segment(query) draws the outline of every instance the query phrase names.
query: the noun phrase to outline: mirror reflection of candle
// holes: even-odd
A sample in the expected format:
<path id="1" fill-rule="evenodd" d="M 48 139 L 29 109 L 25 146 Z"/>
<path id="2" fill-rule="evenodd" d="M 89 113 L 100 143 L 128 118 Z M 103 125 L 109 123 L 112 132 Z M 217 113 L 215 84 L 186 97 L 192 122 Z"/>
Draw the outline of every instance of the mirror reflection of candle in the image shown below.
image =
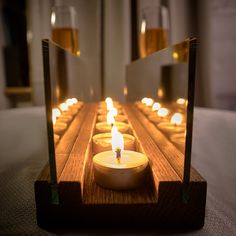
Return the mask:
<path id="1" fill-rule="evenodd" d="M 183 133 L 185 130 L 185 124 L 182 123 L 183 119 L 183 115 L 180 113 L 175 113 L 171 118 L 170 122 L 167 121 L 159 123 L 157 126 L 159 129 L 169 136 L 173 134 L 174 133 Z"/>
<path id="2" fill-rule="evenodd" d="M 52 110 L 52 118 L 53 128 L 53 132 L 58 135 L 62 135 L 65 131 L 67 127 L 67 124 L 63 122 L 57 122 L 57 116 L 59 115 L 59 111 L 58 113 L 57 108 L 56 108 Z"/>
<path id="3" fill-rule="evenodd" d="M 182 123 L 183 119 L 183 115 L 180 113 L 175 113 L 171 118 L 170 123 L 176 125 L 180 125 Z"/>
<path id="4" fill-rule="evenodd" d="M 152 107 L 152 111 L 157 111 L 161 108 L 161 104 L 157 102 L 155 102 Z"/>
<path id="5" fill-rule="evenodd" d="M 115 120 L 113 114 L 110 112 L 108 112 L 107 115 L 107 124 L 113 126 L 115 124 Z"/>
<path id="6" fill-rule="evenodd" d="M 157 115 L 162 118 L 166 117 L 169 113 L 169 110 L 168 109 L 163 107 L 164 108 L 160 108 L 157 112 Z"/>
<path id="7" fill-rule="evenodd" d="M 63 114 L 73 115 L 71 116 L 73 116 L 77 114 L 77 109 L 69 109 L 69 107 L 67 103 L 65 101 L 63 104 L 62 102 L 59 106 L 59 107 Z"/>

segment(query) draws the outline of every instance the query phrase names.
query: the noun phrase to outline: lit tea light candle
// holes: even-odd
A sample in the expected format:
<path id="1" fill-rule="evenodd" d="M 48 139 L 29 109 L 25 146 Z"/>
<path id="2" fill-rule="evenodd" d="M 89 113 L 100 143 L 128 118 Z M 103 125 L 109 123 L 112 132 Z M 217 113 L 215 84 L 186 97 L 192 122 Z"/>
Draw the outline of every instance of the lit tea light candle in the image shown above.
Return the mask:
<path id="1" fill-rule="evenodd" d="M 119 115 L 115 116 L 115 121 L 122 122 L 128 123 L 127 122 L 127 117 L 123 115 Z M 107 118 L 107 116 L 105 115 L 98 115 L 97 120 L 100 122 L 105 122 Z"/>
<path id="2" fill-rule="evenodd" d="M 53 111 L 53 116 L 57 117 L 56 118 L 56 122 L 60 122 L 67 123 L 67 124 L 71 122 L 73 118 L 72 116 L 66 114 L 62 114 L 60 110 L 57 108 L 53 108 L 52 113 Z"/>
<path id="3" fill-rule="evenodd" d="M 69 106 L 65 103 L 61 103 L 59 106 L 59 107 L 62 112 L 62 114 L 72 115 L 73 116 L 77 114 L 78 110 L 76 109 L 69 109 Z"/>
<path id="4" fill-rule="evenodd" d="M 143 113 L 148 116 L 154 113 L 155 112 L 156 112 L 161 108 L 161 104 L 157 102 L 155 102 L 151 107 L 149 106 L 142 109 Z"/>
<path id="5" fill-rule="evenodd" d="M 92 139 L 93 143 L 93 153 L 96 154 L 100 152 L 111 150 L 112 133 L 103 133 L 102 134 L 98 134 L 94 135 Z M 123 134 L 124 142 L 124 146 L 125 150 L 135 150 L 135 139 L 132 135 L 128 134 Z M 113 125 L 112 130 L 116 128 L 116 126 L 114 126 Z"/>
<path id="6" fill-rule="evenodd" d="M 182 114 L 178 113 L 175 113 L 171 118 L 170 122 L 162 122 L 157 125 L 158 128 L 162 131 L 169 136 L 173 134 L 174 133 L 181 133 L 185 132 L 186 124 L 184 123 L 182 123 L 183 118 Z"/>
<path id="7" fill-rule="evenodd" d="M 62 122 L 57 122 L 57 116 L 56 118 L 55 114 L 52 113 L 53 130 L 54 134 L 56 134 L 60 136 L 64 133 L 67 128 L 67 124 Z"/>
<path id="8" fill-rule="evenodd" d="M 187 99 L 182 98 L 178 98 L 175 103 L 174 106 L 178 112 L 179 111 L 184 110 L 184 112 L 187 108 L 187 106 L 188 102 Z"/>
<path id="9" fill-rule="evenodd" d="M 169 116 L 170 112 L 169 109 L 168 109 L 164 107 L 159 109 L 158 110 L 156 114 L 157 115 L 150 115 L 149 114 L 148 119 L 151 121 L 156 124 L 159 124 L 161 122 L 168 121 Z"/>
<path id="10" fill-rule="evenodd" d="M 171 142 L 183 153 L 185 152 L 186 134 L 186 132 L 182 133 L 179 133 L 171 135 L 170 138 Z"/>
<path id="11" fill-rule="evenodd" d="M 96 183 L 103 187 L 110 189 L 119 190 L 131 189 L 136 188 L 143 184 L 147 173 L 148 159 L 144 154 L 134 151 L 124 150 L 124 143 L 122 134 L 116 130 L 112 134 L 112 151 L 107 151 L 96 154 L 93 158 L 94 176 Z"/>

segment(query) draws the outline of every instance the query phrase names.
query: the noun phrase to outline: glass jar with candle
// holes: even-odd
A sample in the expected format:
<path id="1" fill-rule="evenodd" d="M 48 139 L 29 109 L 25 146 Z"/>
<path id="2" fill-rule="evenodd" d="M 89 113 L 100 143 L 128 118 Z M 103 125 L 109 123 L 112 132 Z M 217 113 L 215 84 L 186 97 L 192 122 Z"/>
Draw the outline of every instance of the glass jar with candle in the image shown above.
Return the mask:
<path id="1" fill-rule="evenodd" d="M 78 25 L 77 14 L 75 9 L 73 6 L 65 5 L 57 5 L 59 6 L 54 6 L 52 7 L 51 18 L 51 34 L 52 40 L 63 48 L 78 56 L 80 55 L 79 40 L 79 34 Z"/>

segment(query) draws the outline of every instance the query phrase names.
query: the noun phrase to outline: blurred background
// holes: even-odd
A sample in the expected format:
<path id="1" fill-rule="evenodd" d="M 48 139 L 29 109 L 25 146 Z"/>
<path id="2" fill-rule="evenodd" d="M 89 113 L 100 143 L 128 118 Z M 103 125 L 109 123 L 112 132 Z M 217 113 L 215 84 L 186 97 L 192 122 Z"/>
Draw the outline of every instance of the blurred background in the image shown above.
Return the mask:
<path id="1" fill-rule="evenodd" d="M 166 46 L 177 43 L 192 35 L 198 38 L 198 44 L 195 105 L 197 106 L 231 110 L 236 110 L 235 62 L 234 57 L 236 53 L 236 33 L 235 29 L 236 17 L 236 1 L 232 0 L 123 0 L 117 1 L 105 0 L 67 0 L 66 4 L 74 8 L 73 27 L 78 37 L 76 44 L 76 50 L 70 52 L 80 57 L 83 64 L 83 76 L 97 86 L 94 95 L 94 100 L 99 100 L 106 96 L 111 96 L 120 101 L 125 101 L 123 90 L 125 83 L 125 66 L 132 61 L 146 56 L 152 53 L 152 47 L 145 51 L 142 47 L 142 29 L 148 29 L 150 12 L 156 9 L 160 21 L 157 27 L 162 29 L 153 36 L 149 31 L 150 39 L 156 35 L 162 35 L 163 39 L 159 44 L 159 48 L 153 49 L 156 51 Z M 52 6 L 62 6 L 66 1 L 40 0 L 0 0 L 0 86 L 0 109 L 8 109 L 16 107 L 37 106 L 44 104 L 44 91 L 42 53 L 41 39 L 46 38 L 52 39 L 52 25 L 55 20 L 52 16 Z"/>

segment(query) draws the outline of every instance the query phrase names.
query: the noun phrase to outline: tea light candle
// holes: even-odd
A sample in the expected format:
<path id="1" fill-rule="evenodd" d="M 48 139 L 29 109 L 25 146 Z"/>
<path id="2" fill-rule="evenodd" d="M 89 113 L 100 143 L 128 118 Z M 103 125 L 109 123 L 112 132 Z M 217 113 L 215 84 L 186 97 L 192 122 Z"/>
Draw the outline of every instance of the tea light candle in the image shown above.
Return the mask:
<path id="1" fill-rule="evenodd" d="M 142 109 L 143 113 L 148 116 L 149 115 L 153 114 L 153 113 L 158 111 L 161 107 L 161 104 L 157 102 L 153 103 L 152 107 L 146 107 Z"/>
<path id="2" fill-rule="evenodd" d="M 109 110 L 108 110 L 104 108 L 99 108 L 98 110 L 98 114 L 101 115 L 106 115 L 107 114 Z M 117 114 L 123 114 L 123 112 L 121 108 L 119 109 L 117 109 Z"/>
<path id="3" fill-rule="evenodd" d="M 58 122 L 61 122 L 69 124 L 72 120 L 73 118 L 73 116 L 65 114 L 61 114 L 58 118 L 58 120 L 57 118 Z"/>
<path id="4" fill-rule="evenodd" d="M 67 124 L 62 122 L 57 122 L 53 125 L 53 130 L 55 135 L 56 134 L 60 136 L 64 133 L 67 128 Z"/>
<path id="5" fill-rule="evenodd" d="M 100 122 L 96 124 L 95 128 L 95 132 L 98 133 L 107 133 L 111 132 L 111 125 L 110 125 L 106 122 Z M 118 129 L 121 133 L 130 133 L 130 129 L 129 125 L 123 122 L 115 122 L 115 124 Z"/>
<path id="6" fill-rule="evenodd" d="M 110 133 L 101 133 L 103 134 L 98 134 L 94 135 L 92 139 L 93 143 L 93 153 L 96 154 L 100 152 L 111 150 L 112 140 L 112 134 Z M 135 150 L 135 139 L 132 135 L 128 134 L 123 134 L 124 142 L 124 146 L 125 150 Z"/>
<path id="7" fill-rule="evenodd" d="M 148 159 L 144 154 L 133 151 L 123 150 L 124 144 L 122 136 L 118 131 L 112 133 L 112 151 L 107 151 L 96 154 L 93 158 L 94 176 L 96 183 L 103 187 L 110 189 L 119 190 L 123 190 L 136 188 L 143 184 L 147 173 Z"/>
<path id="8" fill-rule="evenodd" d="M 127 123 L 127 119 L 126 116 L 122 115 L 117 115 L 116 117 L 115 115 L 115 120 L 119 122 L 123 122 Z M 106 115 L 98 115 L 97 119 L 99 122 L 103 122 L 106 121 L 107 117 Z"/>
<path id="9" fill-rule="evenodd" d="M 162 122 L 157 125 L 158 128 L 162 131 L 169 136 L 173 134 L 174 133 L 180 133 L 185 131 L 186 124 L 184 123 L 182 123 L 182 115 L 180 113 L 176 113 L 171 117 L 171 121 L 169 122 Z"/>
<path id="10" fill-rule="evenodd" d="M 77 114 L 78 110 L 79 109 L 74 108 L 73 110 L 72 106 L 70 109 L 69 106 L 65 103 L 61 103 L 59 106 L 59 107 L 62 112 L 62 114 L 72 115 L 73 116 Z"/>
<path id="11" fill-rule="evenodd" d="M 185 152 L 186 134 L 185 131 L 184 133 L 179 133 L 171 135 L 170 138 L 171 142 L 175 144 L 174 145 L 183 153 Z"/>
<path id="12" fill-rule="evenodd" d="M 158 124 L 161 122 L 168 121 L 169 115 L 170 114 L 169 109 L 162 107 L 164 108 L 160 108 L 157 112 L 156 115 L 152 115 L 148 116 L 148 119 L 153 122 L 153 123 Z"/>
<path id="13" fill-rule="evenodd" d="M 56 134 L 54 134 L 54 143 L 55 145 L 59 142 L 60 136 Z"/>

